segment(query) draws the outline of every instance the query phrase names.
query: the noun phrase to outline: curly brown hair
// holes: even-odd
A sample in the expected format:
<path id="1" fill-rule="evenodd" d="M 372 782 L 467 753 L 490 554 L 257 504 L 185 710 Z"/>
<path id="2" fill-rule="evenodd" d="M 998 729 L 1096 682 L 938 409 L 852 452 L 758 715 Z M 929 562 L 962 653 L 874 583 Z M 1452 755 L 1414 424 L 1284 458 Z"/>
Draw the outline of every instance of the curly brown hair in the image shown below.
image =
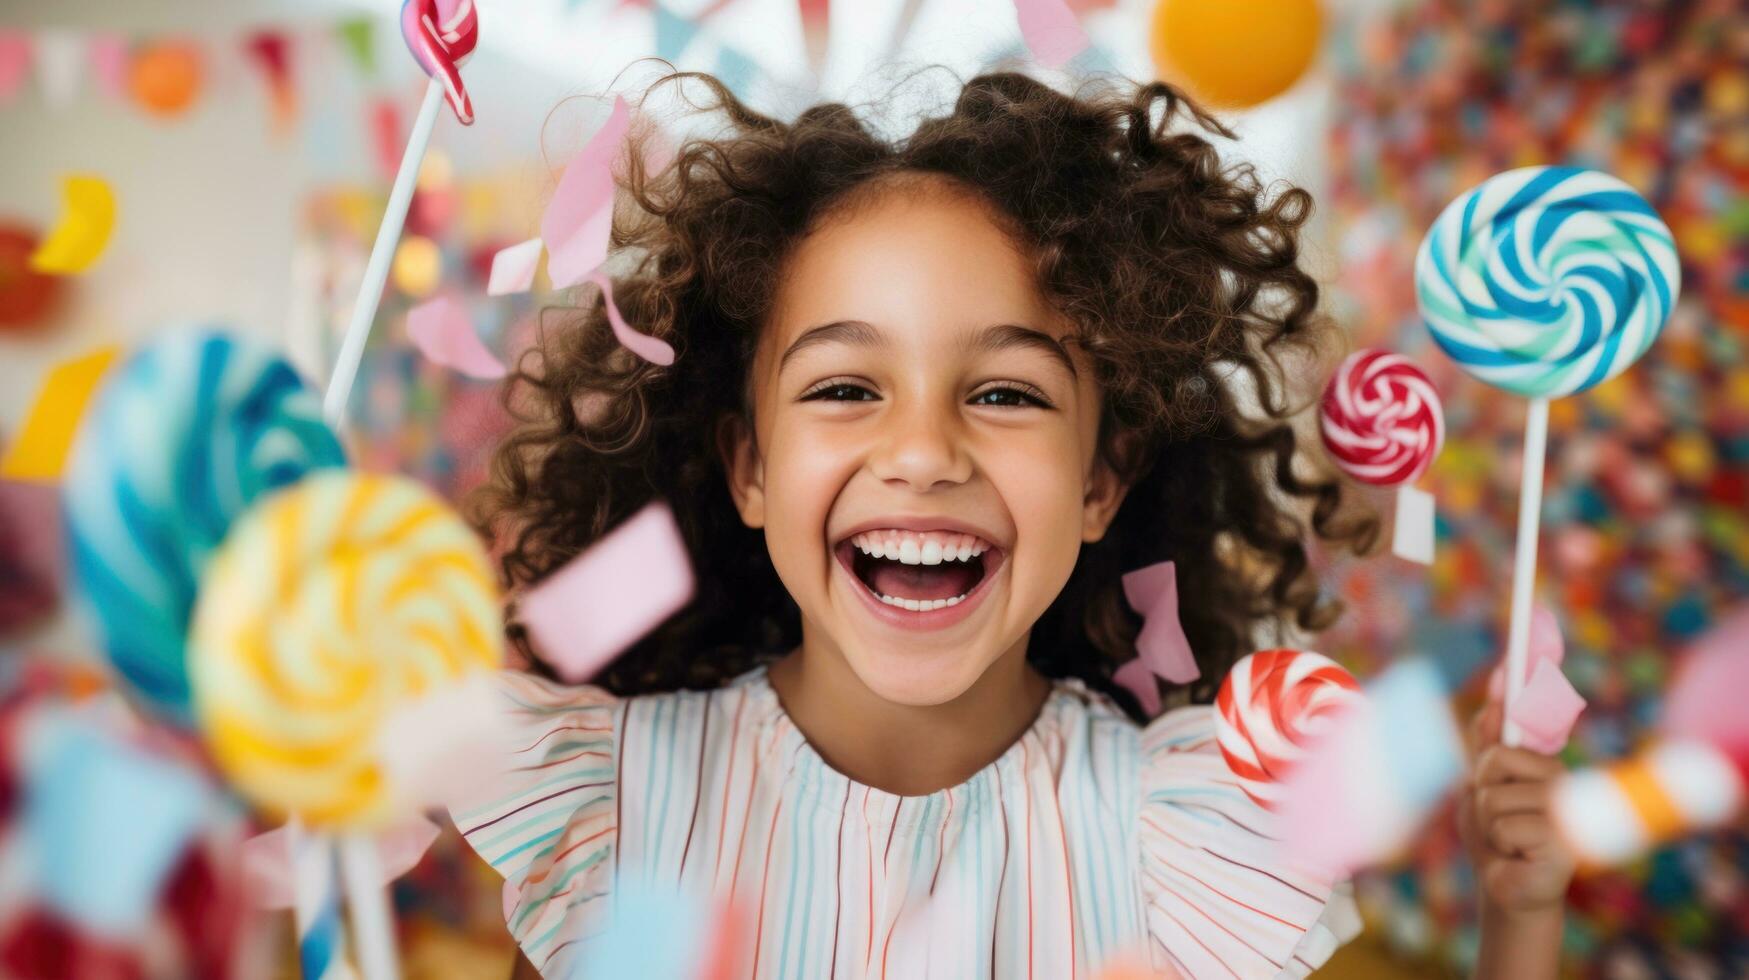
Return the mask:
<path id="1" fill-rule="evenodd" d="M 1299 265 L 1297 236 L 1313 202 L 1300 187 L 1269 195 L 1247 163 L 1227 167 L 1204 134 L 1234 134 L 1169 84 L 1093 79 L 1071 96 L 1016 72 L 984 73 L 964 83 L 950 112 L 922 120 L 908 136 L 881 139 L 844 103 L 813 105 L 788 124 L 755 112 L 710 75 L 672 72 L 651 87 L 692 79 L 707 88 L 726 131 L 688 141 L 657 171 L 629 153 L 612 243 L 634 262 L 613 286 L 627 319 L 676 348 L 676 363 L 660 368 L 618 346 L 599 302 L 566 313 L 521 359 L 505 398 L 524 423 L 500 448 L 474 514 L 501 542 L 502 572 L 513 590 L 541 579 L 654 498 L 671 504 L 698 572 L 699 591 L 691 605 L 618 657 L 598 681 L 620 695 L 714 685 L 799 643 L 800 615 L 774 571 L 760 532 L 743 526 L 731 501 L 716 435 L 723 420 L 748 415 L 747 380 L 755 344 L 791 250 L 822 218 L 880 180 L 923 173 L 973 190 L 995 210 L 1035 263 L 1043 295 L 1073 323 L 1103 390 L 1100 454 L 1132 487 L 1104 539 L 1084 547 L 1066 587 L 1035 626 L 1028 657 L 1048 677 L 1076 677 L 1115 695 L 1111 672 L 1132 655 L 1140 620 L 1122 599 L 1122 572 L 1169 558 L 1177 562 L 1181 622 L 1203 670 L 1189 697 L 1205 701 L 1266 619 L 1321 630 L 1341 609 L 1320 593 L 1307 564 L 1305 510 L 1317 535 L 1369 552 L 1378 532 L 1373 516 L 1343 517 L 1341 483 L 1299 476 L 1285 356 L 1320 355 L 1334 331 L 1316 312 L 1319 287 Z M 1203 132 L 1171 130 L 1181 118 Z"/>

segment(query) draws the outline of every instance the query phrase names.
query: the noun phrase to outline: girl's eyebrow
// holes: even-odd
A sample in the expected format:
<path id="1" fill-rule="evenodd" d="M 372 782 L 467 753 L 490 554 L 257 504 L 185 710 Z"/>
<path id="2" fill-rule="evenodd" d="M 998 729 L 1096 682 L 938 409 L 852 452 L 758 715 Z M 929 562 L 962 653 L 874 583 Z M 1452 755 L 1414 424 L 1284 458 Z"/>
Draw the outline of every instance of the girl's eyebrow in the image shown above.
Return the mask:
<path id="1" fill-rule="evenodd" d="M 803 332 L 786 350 L 781 357 L 778 366 L 778 372 L 795 356 L 810 347 L 835 343 L 841 343 L 859 347 L 882 348 L 889 346 L 887 338 L 873 325 L 864 321 L 844 320 L 813 327 Z"/>
<path id="2" fill-rule="evenodd" d="M 1061 363 L 1073 379 L 1078 377 L 1078 371 L 1068 352 L 1061 342 L 1043 331 L 1017 324 L 996 324 L 982 330 L 967 343 L 967 349 L 976 352 L 994 352 L 1018 348 L 1033 348 L 1048 354 Z M 779 372 L 795 356 L 810 347 L 834 343 L 870 348 L 884 348 L 889 346 L 888 338 L 875 326 L 865 321 L 843 320 L 812 327 L 801 334 L 781 356 L 778 367 Z"/>

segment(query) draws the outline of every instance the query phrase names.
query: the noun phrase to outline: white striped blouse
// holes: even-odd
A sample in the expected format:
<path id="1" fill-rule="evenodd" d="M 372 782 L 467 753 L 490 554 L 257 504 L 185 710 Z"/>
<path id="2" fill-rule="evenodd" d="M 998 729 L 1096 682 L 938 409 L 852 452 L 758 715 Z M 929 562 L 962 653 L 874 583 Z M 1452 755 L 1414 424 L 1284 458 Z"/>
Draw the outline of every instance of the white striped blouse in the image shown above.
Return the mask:
<path id="1" fill-rule="evenodd" d="M 1058 681 L 1034 725 L 998 759 L 958 786 L 919 797 L 902 797 L 858 783 L 827 766 L 785 714 L 761 668 L 720 689 L 619 699 L 597 688 L 560 686 L 522 673 L 503 675 L 522 730 L 496 798 L 452 811 L 469 845 L 505 877 L 505 910 L 510 931 L 544 977 L 573 977 L 580 953 L 610 925 L 615 887 L 628 880 L 735 898 L 750 930 L 731 975 L 751 978 L 1092 977 L 1106 963 L 1141 962 L 1188 977 L 1304 977 L 1359 928 L 1348 893 L 1286 867 L 1273 845 L 1272 819 L 1235 785 L 1213 742 L 1210 707 L 1179 708 L 1140 729 L 1105 698 L 1074 681 Z"/>

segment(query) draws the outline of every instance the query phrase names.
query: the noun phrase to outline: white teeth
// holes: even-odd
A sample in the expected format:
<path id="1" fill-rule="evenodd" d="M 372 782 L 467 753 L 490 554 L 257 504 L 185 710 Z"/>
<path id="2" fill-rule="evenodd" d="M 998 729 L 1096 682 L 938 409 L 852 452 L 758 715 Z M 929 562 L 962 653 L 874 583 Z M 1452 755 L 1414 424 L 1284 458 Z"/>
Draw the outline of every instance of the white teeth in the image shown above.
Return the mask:
<path id="1" fill-rule="evenodd" d="M 955 605 L 965 599 L 967 595 L 963 594 L 946 599 L 922 600 L 876 595 L 879 600 L 885 604 L 906 609 L 910 611 L 930 611 Z"/>
<path id="2" fill-rule="evenodd" d="M 945 561 L 967 561 L 984 553 L 990 547 L 975 536 L 964 534 L 941 536 L 937 531 L 919 535 L 914 532 L 864 532 L 851 537 L 850 543 L 864 554 L 912 565 L 935 565 Z"/>

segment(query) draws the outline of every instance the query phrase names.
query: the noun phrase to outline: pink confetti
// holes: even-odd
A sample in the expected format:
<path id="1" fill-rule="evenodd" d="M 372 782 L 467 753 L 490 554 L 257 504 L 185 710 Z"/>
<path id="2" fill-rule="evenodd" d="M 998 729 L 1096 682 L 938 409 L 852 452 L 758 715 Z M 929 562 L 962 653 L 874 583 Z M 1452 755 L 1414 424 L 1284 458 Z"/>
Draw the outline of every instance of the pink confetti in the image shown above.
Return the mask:
<path id="1" fill-rule="evenodd" d="M 1136 642 L 1139 658 L 1159 677 L 1176 684 L 1187 684 L 1201 675 L 1179 620 L 1174 562 L 1165 561 L 1126 573 L 1122 580 L 1126 600 L 1143 618 L 1143 625 Z"/>
<path id="2" fill-rule="evenodd" d="M 1522 734 L 1521 747 L 1549 756 L 1560 752 L 1586 703 L 1556 665 L 1547 660 L 1539 660 L 1533 669 L 1531 677 L 1513 704 L 1511 715 Z"/>
<path id="3" fill-rule="evenodd" d="M 453 369 L 469 377 L 490 380 L 504 378 L 509 371 L 480 341 L 467 314 L 458 302 L 446 296 L 441 296 L 411 309 L 407 316 L 407 334 L 425 356 L 433 362 Z"/>
<path id="4" fill-rule="evenodd" d="M 541 236 L 548 250 L 548 272 L 555 288 L 567 288 L 583 281 L 606 260 L 611 230 L 614 189 L 613 168 L 629 128 L 630 110 L 624 99 L 617 96 L 608 119 L 566 169 L 541 220 Z"/>
<path id="5" fill-rule="evenodd" d="M 454 806 L 479 798 L 503 781 L 502 764 L 516 735 L 509 702 L 500 690 L 494 672 L 475 671 L 462 681 L 448 684 L 394 709 L 376 731 L 374 745 L 384 776 L 398 806 L 410 810 L 437 805 Z"/>
<path id="6" fill-rule="evenodd" d="M 1527 647 L 1525 686 L 1510 710 L 1510 716 L 1523 735 L 1522 747 L 1544 754 L 1555 754 L 1564 747 L 1578 716 L 1586 703 L 1559 669 L 1564 657 L 1564 645 L 1557 618 L 1545 605 L 1534 604 Z M 1504 697 L 1504 664 L 1495 667 L 1489 679 L 1490 697 L 1498 701 Z"/>
<path id="7" fill-rule="evenodd" d="M 265 910 L 290 909 L 294 903 L 293 877 L 290 863 L 289 838 L 284 827 L 248 839 L 242 846 L 242 867 L 245 887 L 255 908 Z M 385 885 L 414 868 L 441 832 L 438 825 L 421 816 L 390 828 L 376 837 Z"/>
<path id="8" fill-rule="evenodd" d="M 1343 710 L 1284 782 L 1278 809 L 1285 853 L 1297 864 L 1318 875 L 1337 879 L 1386 857 L 1409 840 L 1448 791 L 1463 777 L 1463 747 L 1437 668 L 1423 658 L 1402 659 L 1366 686 L 1366 697 Z"/>
<path id="9" fill-rule="evenodd" d="M 1145 715 L 1150 718 L 1156 717 L 1161 713 L 1162 705 L 1156 677 L 1141 658 L 1137 657 L 1121 666 L 1114 673 L 1112 680 L 1135 695 Z"/>
<path id="10" fill-rule="evenodd" d="M 668 506 L 653 502 L 530 591 L 519 602 L 520 617 L 544 659 L 566 681 L 576 683 L 593 677 L 617 654 L 689 601 L 696 585 L 686 549 Z"/>
<path id="11" fill-rule="evenodd" d="M 672 347 L 661 339 L 637 332 L 625 322 L 613 298 L 611 280 L 606 274 L 598 271 L 589 278 L 601 289 L 607 317 L 615 336 L 623 346 L 645 360 L 661 366 L 671 365 L 676 357 Z"/>
<path id="12" fill-rule="evenodd" d="M 496 253 L 492 262 L 487 291 L 488 295 L 498 296 L 524 292 L 530 289 L 533 283 L 542 248 L 542 239 L 536 238 L 502 249 Z"/>
<path id="13" fill-rule="evenodd" d="M 1075 15 L 1064 0 L 1015 0 L 1015 6 L 1024 40 L 1039 63 L 1050 68 L 1059 68 L 1089 46 L 1089 39 Z"/>
<path id="14" fill-rule="evenodd" d="M 1711 743 L 1731 756 L 1738 765 L 1749 771 L 1749 712 L 1743 708 L 1744 692 L 1749 691 L 1749 605 L 1728 614 L 1691 647 L 1680 663 L 1664 703 L 1661 727 L 1666 736 L 1677 739 L 1690 738 Z"/>

